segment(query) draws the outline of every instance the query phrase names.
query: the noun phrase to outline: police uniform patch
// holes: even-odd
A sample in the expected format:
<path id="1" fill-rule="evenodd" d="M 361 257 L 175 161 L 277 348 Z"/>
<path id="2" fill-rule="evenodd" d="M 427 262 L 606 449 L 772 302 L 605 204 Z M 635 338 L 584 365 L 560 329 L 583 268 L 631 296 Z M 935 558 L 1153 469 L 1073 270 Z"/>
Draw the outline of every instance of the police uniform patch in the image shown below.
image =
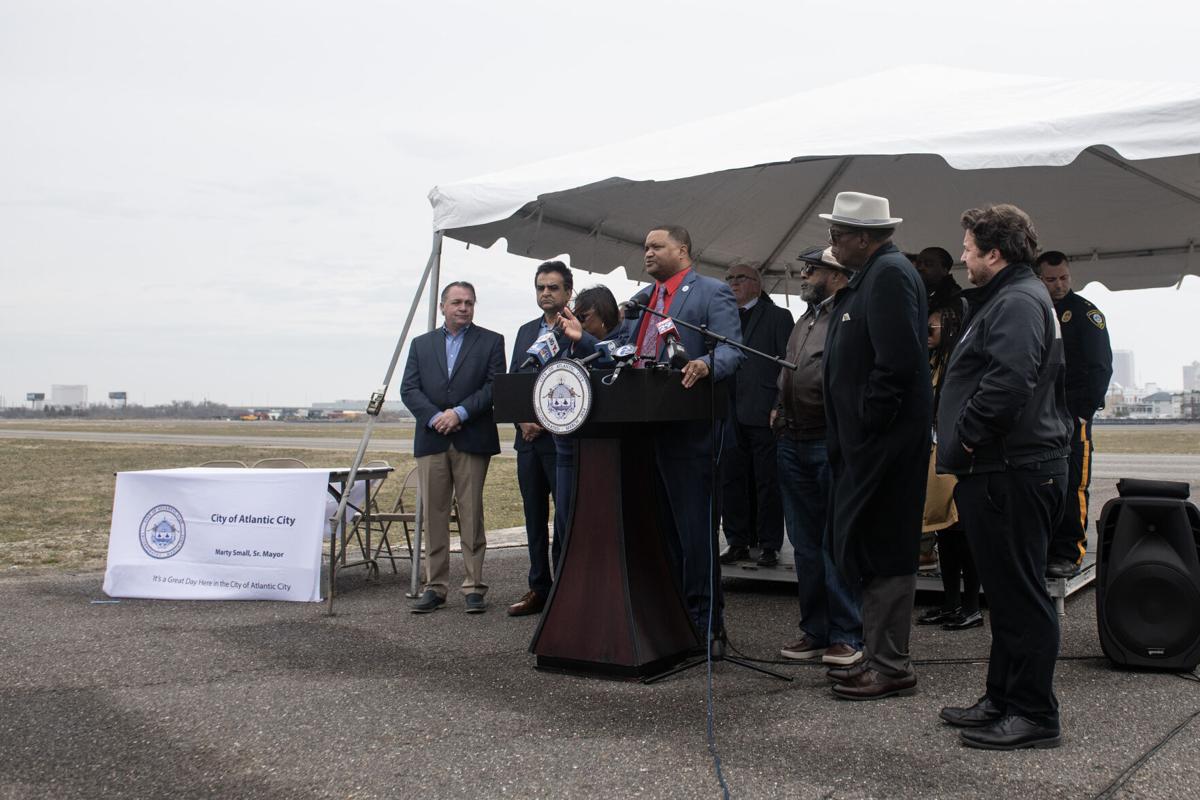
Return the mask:
<path id="1" fill-rule="evenodd" d="M 1099 329 L 1104 330 L 1106 325 L 1105 319 L 1102 313 L 1098 310 L 1090 310 L 1087 315 L 1088 319 Z"/>
<path id="2" fill-rule="evenodd" d="M 1062 314 L 1061 321 L 1062 323 L 1066 323 L 1070 321 L 1072 316 L 1071 310 L 1067 310 Z"/>

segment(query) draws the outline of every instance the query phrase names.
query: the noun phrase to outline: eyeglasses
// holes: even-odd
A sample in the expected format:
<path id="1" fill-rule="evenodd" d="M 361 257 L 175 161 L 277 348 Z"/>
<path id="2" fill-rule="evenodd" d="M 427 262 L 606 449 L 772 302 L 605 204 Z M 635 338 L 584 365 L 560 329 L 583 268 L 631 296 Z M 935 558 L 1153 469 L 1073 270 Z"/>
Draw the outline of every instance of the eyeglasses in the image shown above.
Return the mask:
<path id="1" fill-rule="evenodd" d="M 862 231 L 846 230 L 836 230 L 830 227 L 828 234 L 828 241 L 832 244 L 837 244 L 839 240 L 845 237 L 853 235 L 858 235 Z"/>
<path id="2" fill-rule="evenodd" d="M 816 270 L 826 270 L 844 274 L 845 270 L 832 266 L 816 264 L 811 262 L 804 262 L 797 272 L 800 278 L 806 278 L 813 274 Z"/>
<path id="3" fill-rule="evenodd" d="M 732 275 L 725 278 L 725 282 L 730 285 L 743 283 L 749 281 L 756 281 L 757 279 L 751 276 L 739 275 Z"/>

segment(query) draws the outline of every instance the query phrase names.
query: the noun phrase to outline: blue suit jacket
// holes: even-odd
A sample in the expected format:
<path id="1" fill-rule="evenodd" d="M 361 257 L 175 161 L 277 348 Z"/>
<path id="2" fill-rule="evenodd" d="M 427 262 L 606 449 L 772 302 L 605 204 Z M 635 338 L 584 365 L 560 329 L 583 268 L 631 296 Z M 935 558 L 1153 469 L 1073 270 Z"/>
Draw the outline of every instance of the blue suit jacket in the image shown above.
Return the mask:
<path id="1" fill-rule="evenodd" d="M 711 330 L 739 343 L 742 341 L 740 322 L 736 302 L 731 291 L 725 283 L 716 279 L 701 275 L 693 269 L 682 282 L 666 313 L 674 319 L 697 325 L 706 325 Z M 715 380 L 720 381 L 732 376 L 746 356 L 738 349 L 723 343 L 718 345 L 715 352 L 716 366 L 710 365 Z M 677 328 L 682 344 L 690 360 L 702 358 L 709 363 L 706 342 L 701 334 L 681 327 Z M 621 343 L 635 344 L 641 321 L 640 317 L 623 321 L 611 338 Z M 596 340 L 587 333 L 576 347 L 576 353 L 592 353 Z M 654 288 L 652 284 L 635 294 L 632 300 L 648 306 Z M 658 360 L 664 359 L 665 341 L 660 341 Z M 662 319 L 650 315 L 654 324 Z"/>
<path id="2" fill-rule="evenodd" d="M 448 374 L 445 350 L 445 331 L 439 328 L 415 338 L 411 345 L 401 385 L 401 400 L 417 420 L 413 454 L 418 457 L 447 451 L 452 443 L 459 452 L 492 455 L 500 452 L 498 435 L 492 412 L 493 377 L 504 372 L 504 341 L 502 335 L 472 324 L 467 331 L 456 361 L 453 375 Z M 457 432 L 448 436 L 437 433 L 427 426 L 437 412 L 460 405 L 467 411 L 468 419 Z"/>
<path id="3" fill-rule="evenodd" d="M 509 370 L 510 374 L 518 372 L 520 366 L 527 358 L 527 351 L 538 336 L 543 317 L 539 317 L 524 324 L 519 328 L 515 340 Z M 520 453 L 531 449 L 548 454 L 556 452 L 552 436 L 548 433 L 544 433 L 531 442 L 524 441 L 518 427 L 513 447 Z M 563 357 L 566 353 L 567 343 L 560 341 L 560 352 L 556 358 Z M 525 372 L 535 372 L 539 369 L 535 366 L 526 368 Z"/>
<path id="4" fill-rule="evenodd" d="M 725 283 L 716 279 L 700 275 L 693 269 L 684 279 L 666 312 L 670 317 L 696 325 L 704 325 L 736 342 L 741 342 L 741 331 L 736 302 L 731 291 Z M 707 459 L 711 440 L 711 429 L 706 421 L 692 421 L 662 425 L 655 437 L 655 449 L 661 465 L 678 459 Z M 746 357 L 738 348 L 722 343 L 715 350 L 716 369 L 710 367 L 714 380 L 722 381 L 732 376 Z M 701 358 L 709 362 L 704 336 L 697 332 L 678 327 L 681 342 L 690 360 Z M 623 321 L 611 338 L 620 343 L 636 344 L 637 334 L 641 322 L 640 318 Z M 597 340 L 585 332 L 574 351 L 577 356 L 586 355 L 593 351 Z M 654 288 L 653 283 L 633 296 L 634 301 L 647 305 Z M 664 359 L 665 342 L 660 342 L 658 360 Z M 719 385 L 716 391 L 729 391 Z M 650 314 L 654 322 L 662 320 Z M 691 391 L 705 391 L 698 386 Z"/>

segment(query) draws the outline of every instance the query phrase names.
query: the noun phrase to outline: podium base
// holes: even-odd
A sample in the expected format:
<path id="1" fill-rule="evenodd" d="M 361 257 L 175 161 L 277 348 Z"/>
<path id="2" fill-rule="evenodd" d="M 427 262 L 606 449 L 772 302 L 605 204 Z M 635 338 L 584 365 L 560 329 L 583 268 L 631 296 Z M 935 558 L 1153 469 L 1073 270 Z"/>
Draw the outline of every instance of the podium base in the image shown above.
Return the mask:
<path id="1" fill-rule="evenodd" d="M 535 666 L 538 671 L 550 672 L 585 677 L 630 681 L 647 681 L 670 673 L 672 669 L 686 660 L 690 654 L 685 651 L 674 655 L 638 665 L 607 664 L 594 661 L 584 661 L 557 657 L 537 656 Z"/>

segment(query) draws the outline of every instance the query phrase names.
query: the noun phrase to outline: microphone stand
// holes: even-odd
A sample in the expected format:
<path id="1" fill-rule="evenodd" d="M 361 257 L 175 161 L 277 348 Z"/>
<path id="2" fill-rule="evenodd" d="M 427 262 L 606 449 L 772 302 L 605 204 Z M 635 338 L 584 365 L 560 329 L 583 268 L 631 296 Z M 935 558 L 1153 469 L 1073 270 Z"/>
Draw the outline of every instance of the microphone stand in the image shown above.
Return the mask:
<path id="1" fill-rule="evenodd" d="M 724 343 L 794 371 L 798 366 L 780 357 L 772 356 L 733 340 L 702 325 L 696 325 L 677 319 L 635 301 L 628 301 L 628 305 L 662 318 L 671 318 L 675 325 L 700 334 L 704 339 L 710 360 L 709 390 L 710 398 L 710 432 L 712 439 L 710 449 L 710 477 L 709 578 L 710 582 L 709 623 L 705 644 L 705 656 L 680 665 L 643 681 L 649 684 L 702 665 L 717 661 L 723 661 L 791 683 L 794 678 L 726 653 L 727 642 L 723 623 L 714 638 L 713 620 L 720 589 L 720 580 L 715 564 L 715 555 L 717 548 L 717 516 L 718 468 L 717 443 L 720 430 L 716 413 L 715 351 L 719 344 Z"/>

